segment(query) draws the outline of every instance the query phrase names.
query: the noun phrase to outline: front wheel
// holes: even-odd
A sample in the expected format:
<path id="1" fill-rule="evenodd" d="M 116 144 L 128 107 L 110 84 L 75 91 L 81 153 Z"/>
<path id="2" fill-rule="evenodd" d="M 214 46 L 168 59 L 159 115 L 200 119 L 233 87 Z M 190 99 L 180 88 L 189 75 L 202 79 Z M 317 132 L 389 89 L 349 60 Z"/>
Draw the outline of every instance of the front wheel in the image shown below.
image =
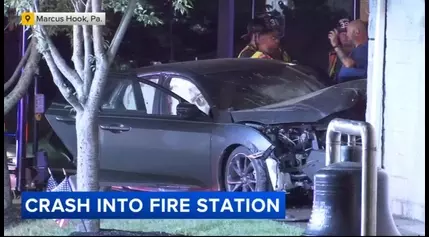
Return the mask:
<path id="1" fill-rule="evenodd" d="M 226 163 L 224 176 L 225 187 L 226 191 L 231 192 L 260 192 L 269 191 L 269 180 L 266 178 L 268 177 L 264 163 L 261 160 L 248 158 L 247 155 L 251 154 L 250 150 L 244 147 L 238 147 L 230 154 Z"/>

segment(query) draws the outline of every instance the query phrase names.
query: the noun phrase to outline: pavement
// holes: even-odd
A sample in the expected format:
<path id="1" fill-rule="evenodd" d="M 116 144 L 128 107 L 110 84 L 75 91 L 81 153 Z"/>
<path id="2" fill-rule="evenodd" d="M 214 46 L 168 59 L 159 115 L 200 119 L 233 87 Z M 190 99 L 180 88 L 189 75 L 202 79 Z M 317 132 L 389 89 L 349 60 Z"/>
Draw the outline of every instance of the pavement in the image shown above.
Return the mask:
<path id="1" fill-rule="evenodd" d="M 404 236 L 425 236 L 425 223 L 420 221 L 410 219 L 397 216 L 394 216 L 394 220 L 400 233 Z M 311 208 L 287 208 L 287 215 L 286 219 L 282 220 L 277 220 L 279 221 L 288 223 L 290 225 L 296 226 L 302 228 L 306 228 L 309 219 L 311 215 Z"/>
<path id="2" fill-rule="evenodd" d="M 402 235 L 407 236 L 425 236 L 425 223 L 420 221 L 410 219 L 396 216 L 394 216 L 395 223 L 397 224 L 398 228 Z"/>

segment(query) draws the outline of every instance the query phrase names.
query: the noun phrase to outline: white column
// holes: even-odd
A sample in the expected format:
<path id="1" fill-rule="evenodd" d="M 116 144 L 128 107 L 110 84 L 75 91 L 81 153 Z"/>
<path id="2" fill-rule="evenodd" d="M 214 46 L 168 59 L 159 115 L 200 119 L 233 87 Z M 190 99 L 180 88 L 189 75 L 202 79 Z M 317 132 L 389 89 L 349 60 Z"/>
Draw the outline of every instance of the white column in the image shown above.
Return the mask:
<path id="1" fill-rule="evenodd" d="M 369 39 L 368 66 L 367 100 L 366 120 L 374 127 L 374 136 L 376 147 L 376 152 L 375 157 L 380 168 L 383 166 L 383 143 L 382 139 L 383 133 L 383 116 L 385 92 L 384 89 L 385 76 L 384 72 L 385 68 L 385 42 L 386 4 L 386 0 L 369 0 L 369 6 L 370 12 L 368 29 Z"/>

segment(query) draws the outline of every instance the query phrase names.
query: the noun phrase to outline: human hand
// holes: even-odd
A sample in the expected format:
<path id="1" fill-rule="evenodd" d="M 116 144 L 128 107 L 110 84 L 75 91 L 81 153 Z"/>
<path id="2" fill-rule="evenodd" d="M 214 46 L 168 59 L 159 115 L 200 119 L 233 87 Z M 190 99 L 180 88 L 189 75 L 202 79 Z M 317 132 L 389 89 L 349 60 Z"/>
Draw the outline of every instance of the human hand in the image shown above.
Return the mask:
<path id="1" fill-rule="evenodd" d="M 335 30 L 330 31 L 328 35 L 328 37 L 332 46 L 335 47 L 339 45 L 338 40 L 339 42 L 338 37 L 339 39 L 338 34 L 338 33 L 337 29 L 333 29 Z"/>
<path id="2" fill-rule="evenodd" d="M 254 44 L 258 44 L 259 38 L 259 34 L 257 33 L 253 33 L 252 36 L 251 42 Z"/>

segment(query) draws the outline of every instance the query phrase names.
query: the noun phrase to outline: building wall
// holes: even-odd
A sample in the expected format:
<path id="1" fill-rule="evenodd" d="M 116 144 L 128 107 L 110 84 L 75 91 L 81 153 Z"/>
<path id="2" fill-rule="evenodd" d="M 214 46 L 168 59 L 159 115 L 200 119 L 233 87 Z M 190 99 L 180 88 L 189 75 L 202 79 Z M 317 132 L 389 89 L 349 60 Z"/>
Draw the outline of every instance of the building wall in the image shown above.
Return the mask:
<path id="1" fill-rule="evenodd" d="M 425 108 L 425 94 L 424 90 L 425 84 L 425 13 L 424 9 L 425 0 L 381 0 L 386 2 L 387 12 L 385 38 L 385 53 L 384 86 L 381 78 L 369 78 L 369 80 L 379 80 L 384 92 L 383 133 L 382 141 L 384 145 L 382 161 L 383 166 L 390 175 L 389 188 L 391 209 L 394 214 L 419 220 L 425 221 Z M 370 38 L 369 71 L 373 66 L 371 62 L 373 44 L 375 29 L 374 24 L 375 0 L 370 0 L 369 33 Z M 383 99 L 381 95 L 378 99 Z"/>
<path id="2" fill-rule="evenodd" d="M 360 0 L 360 19 L 366 22 L 368 22 L 369 14 L 369 0 Z"/>

